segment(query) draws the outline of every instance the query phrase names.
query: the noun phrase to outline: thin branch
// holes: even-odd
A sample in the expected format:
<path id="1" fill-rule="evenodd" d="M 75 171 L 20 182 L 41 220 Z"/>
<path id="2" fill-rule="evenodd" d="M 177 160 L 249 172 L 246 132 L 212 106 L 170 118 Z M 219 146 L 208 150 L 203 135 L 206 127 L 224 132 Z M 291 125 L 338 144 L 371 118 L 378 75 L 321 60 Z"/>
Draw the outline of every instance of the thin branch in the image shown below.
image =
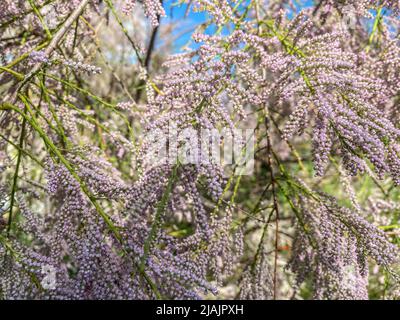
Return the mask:
<path id="1" fill-rule="evenodd" d="M 271 187 L 273 199 L 273 205 L 276 218 L 275 221 L 275 242 L 274 271 L 273 277 L 274 293 L 274 300 L 278 299 L 277 298 L 277 262 L 278 256 L 279 234 L 279 209 L 277 199 L 276 187 L 275 183 L 276 183 L 275 177 L 273 172 L 272 159 L 272 149 L 270 136 L 268 132 L 270 130 L 269 123 L 270 120 L 267 116 L 264 121 L 267 132 L 267 146 L 268 150 L 267 161 L 270 173 Z"/>
<path id="2" fill-rule="evenodd" d="M 87 5 L 91 0 L 82 0 L 81 2 L 71 14 L 56 34 L 55 34 L 50 43 L 47 47 L 44 54 L 48 57 L 54 51 L 61 40 L 65 34 L 69 29 L 73 23 L 77 20 Z M 41 68 L 45 62 L 39 62 L 33 67 L 31 72 L 27 75 L 21 83 L 18 88 L 17 93 L 29 82 L 31 78 L 35 76 Z"/>
<path id="3" fill-rule="evenodd" d="M 144 62 L 144 66 L 147 72 L 149 71 L 150 64 L 152 52 L 153 52 L 157 35 L 160 25 L 160 17 L 158 14 L 157 18 L 159 23 L 152 31 L 152 32 L 146 55 Z M 139 85 L 138 83 L 139 88 L 136 93 L 135 101 L 139 101 L 144 90 L 140 88 L 145 84 L 145 80 L 140 80 Z"/>
<path id="4" fill-rule="evenodd" d="M 8 237 L 11 229 L 13 218 L 13 209 L 15 201 L 15 196 L 17 189 L 17 187 L 19 172 L 22 156 L 23 144 L 25 135 L 26 127 L 26 120 L 27 119 L 23 118 L 22 126 L 19 141 L 18 149 L 18 153 L 16 167 L 14 174 L 10 200 L 9 216 L 8 221 L 7 231 L 7 235 Z M 25 111 L 26 113 L 26 109 L 25 107 Z"/>

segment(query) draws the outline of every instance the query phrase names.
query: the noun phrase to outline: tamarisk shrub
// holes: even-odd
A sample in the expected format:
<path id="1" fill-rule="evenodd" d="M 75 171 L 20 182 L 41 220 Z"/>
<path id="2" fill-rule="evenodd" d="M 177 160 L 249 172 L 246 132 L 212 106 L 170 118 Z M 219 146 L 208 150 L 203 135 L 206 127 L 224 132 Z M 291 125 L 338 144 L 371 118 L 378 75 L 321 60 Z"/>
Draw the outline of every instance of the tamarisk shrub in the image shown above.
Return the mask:
<path id="1" fill-rule="evenodd" d="M 399 299 L 399 268 L 400 220 L 399 197 L 400 172 L 399 83 L 400 78 L 399 1 L 305 1 L 299 8 L 294 1 L 182 1 L 179 6 L 157 0 L 39 0 L 17 1 L 3 0 L 0 5 L 0 295 L 1 299 L 195 299 L 216 298 L 263 299 Z M 204 132 L 227 132 L 234 138 L 243 127 L 253 133 L 252 171 L 244 170 L 237 155 L 249 154 L 249 142 L 235 138 L 230 150 L 227 136 L 218 140 L 216 146 L 226 153 L 239 149 L 231 164 L 209 156 L 209 146 L 197 145 L 214 138 Z M 166 13 L 183 11 L 187 18 L 177 19 Z M 187 150 L 194 161 L 184 161 Z M 189 37 L 184 22 L 190 23 Z"/>

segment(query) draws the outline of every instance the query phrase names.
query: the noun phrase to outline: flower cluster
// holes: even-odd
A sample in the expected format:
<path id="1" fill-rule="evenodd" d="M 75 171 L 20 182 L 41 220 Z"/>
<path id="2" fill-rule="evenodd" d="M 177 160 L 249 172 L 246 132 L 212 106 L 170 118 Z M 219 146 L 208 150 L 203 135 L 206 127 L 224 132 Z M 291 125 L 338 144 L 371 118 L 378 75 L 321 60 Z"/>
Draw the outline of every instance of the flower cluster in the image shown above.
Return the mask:
<path id="1" fill-rule="evenodd" d="M 316 1 L 299 12 L 295 1 L 256 1 L 200 0 L 179 2 L 189 16 L 205 11 L 205 20 L 191 29 L 191 38 L 178 39 L 177 26 L 183 26 L 183 19 L 163 18 L 166 7 L 174 11 L 176 6 L 159 0 L 91 0 L 18 1 L 2 0 L 0 8 L 0 299 L 196 299 L 211 298 L 268 299 L 366 299 L 398 296 L 399 243 L 400 127 L 399 96 L 400 64 L 398 1 Z M 244 172 L 241 160 L 250 154 L 254 171 Z M 216 160 L 221 150 L 233 159 L 229 167 Z M 145 13 L 130 20 L 119 16 L 132 14 L 140 5 Z M 239 137 L 238 130 L 251 130 L 251 142 Z M 227 133 L 214 141 L 213 131 Z M 152 31 L 142 27 L 150 22 Z"/>
<path id="2" fill-rule="evenodd" d="M 335 200 L 321 194 L 319 202 L 304 198 L 300 199 L 301 213 L 301 219 L 299 220 L 293 246 L 293 255 L 289 265 L 292 270 L 296 275 L 296 280 L 299 285 L 312 275 L 313 286 L 315 298 L 320 299 L 324 298 L 333 299 L 368 299 L 368 267 L 366 254 L 371 257 L 380 265 L 387 266 L 398 260 L 399 251 L 397 247 L 390 243 L 382 231 L 375 227 L 358 214 L 336 204 Z"/>
<path id="3" fill-rule="evenodd" d="M 152 27 L 156 27 L 159 25 L 159 21 L 160 17 L 164 17 L 166 15 L 162 3 L 162 1 L 158 0 L 144 0 L 142 3 L 144 11 L 145 16 L 149 18 Z M 122 9 L 123 13 L 126 15 L 132 14 L 131 13 L 134 8 L 136 4 L 136 0 L 126 0 Z"/>

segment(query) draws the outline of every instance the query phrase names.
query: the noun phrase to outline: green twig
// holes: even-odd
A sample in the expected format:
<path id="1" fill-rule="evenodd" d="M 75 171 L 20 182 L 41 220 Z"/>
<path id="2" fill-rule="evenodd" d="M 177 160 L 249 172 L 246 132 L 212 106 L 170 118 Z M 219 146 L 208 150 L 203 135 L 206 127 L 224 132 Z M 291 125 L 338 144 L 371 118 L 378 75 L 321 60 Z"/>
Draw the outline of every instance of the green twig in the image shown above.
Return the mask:
<path id="1" fill-rule="evenodd" d="M 18 151 L 16 167 L 14 174 L 10 200 L 10 204 L 8 222 L 7 231 L 7 235 L 8 237 L 11 229 L 13 218 L 13 209 L 15 201 L 15 195 L 17 190 L 17 186 L 19 173 L 20 166 L 22 158 L 22 152 L 25 134 L 26 126 L 26 119 L 24 118 L 23 117 L 21 130 L 19 140 Z M 25 111 L 26 113 L 26 109 L 25 107 Z"/>

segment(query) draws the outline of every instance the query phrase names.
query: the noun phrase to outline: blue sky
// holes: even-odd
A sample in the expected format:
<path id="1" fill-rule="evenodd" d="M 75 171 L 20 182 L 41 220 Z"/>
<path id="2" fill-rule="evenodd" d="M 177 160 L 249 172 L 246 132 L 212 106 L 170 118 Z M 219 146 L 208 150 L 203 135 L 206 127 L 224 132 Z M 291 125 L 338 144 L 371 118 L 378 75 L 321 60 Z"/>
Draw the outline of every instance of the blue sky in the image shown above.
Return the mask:
<path id="1" fill-rule="evenodd" d="M 164 6 L 167 16 L 163 21 L 169 21 L 178 22 L 177 26 L 173 32 L 173 35 L 177 37 L 176 42 L 176 51 L 179 51 L 180 48 L 188 43 L 194 28 L 207 20 L 207 14 L 203 12 L 193 12 L 191 9 L 185 17 L 187 9 L 187 4 L 179 4 L 179 0 L 164 0 Z M 297 13 L 303 9 L 303 8 L 313 6 L 315 1 L 311 0 L 304 0 L 302 1 L 292 1 L 295 5 Z M 216 26 L 210 26 L 206 31 L 206 33 L 212 33 L 216 30 Z M 245 4 L 251 0 L 246 0 L 242 2 Z M 370 21 L 371 27 L 373 22 L 374 21 Z M 190 47 L 195 47 L 192 43 Z M 376 12 L 370 11 L 374 14 Z M 189 31 L 185 33 L 185 31 Z"/>
<path id="2" fill-rule="evenodd" d="M 192 32 L 188 32 L 184 34 L 182 34 L 184 31 L 201 24 L 207 20 L 207 14 L 203 12 L 193 12 L 191 9 L 185 17 L 187 9 L 187 4 L 179 4 L 179 1 L 175 0 L 164 0 L 164 6 L 167 16 L 166 18 L 162 18 L 166 21 L 173 21 L 181 23 L 183 22 L 183 27 L 176 28 L 173 33 L 174 35 L 179 37 L 176 41 L 177 51 L 189 41 Z M 297 11 L 300 11 L 302 8 L 313 5 L 313 0 L 307 0 L 305 1 L 298 1 L 296 7 Z M 206 33 L 213 33 L 217 27 L 211 25 L 206 31 Z M 247 1 L 242 1 L 245 5 L 249 0 Z"/>

